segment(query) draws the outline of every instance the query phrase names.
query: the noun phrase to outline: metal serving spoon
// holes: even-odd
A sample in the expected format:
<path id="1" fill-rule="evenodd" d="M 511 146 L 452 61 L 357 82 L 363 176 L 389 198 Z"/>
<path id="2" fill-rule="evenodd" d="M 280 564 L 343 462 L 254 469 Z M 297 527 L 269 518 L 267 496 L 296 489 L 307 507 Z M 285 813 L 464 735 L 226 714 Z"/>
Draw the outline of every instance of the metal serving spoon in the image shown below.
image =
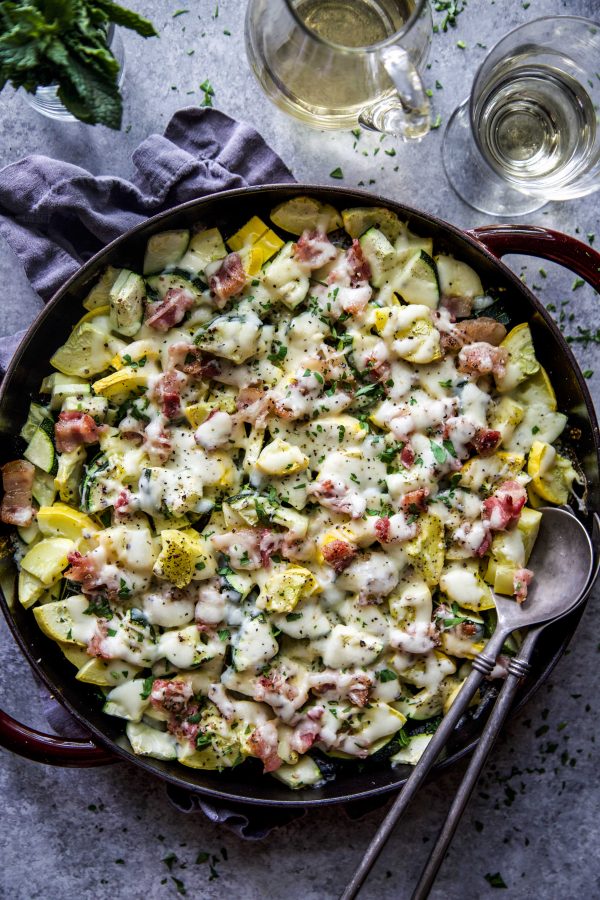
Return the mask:
<path id="1" fill-rule="evenodd" d="M 483 679 L 491 673 L 506 638 L 515 630 L 556 620 L 571 612 L 583 598 L 592 575 L 594 560 L 593 546 L 587 531 L 570 510 L 543 507 L 540 531 L 529 564 L 536 574 L 525 603 L 519 604 L 512 599 L 495 595 L 497 626 L 485 649 L 473 661 L 472 670 L 420 759 L 379 828 L 340 900 L 352 900 L 357 894 L 395 826 L 436 761 Z M 446 823 L 414 896 L 414 900 L 426 897 L 480 771 L 508 711 L 519 680 L 528 670 L 528 662 L 536 639 L 543 628 L 538 627 L 525 638 L 520 657 L 512 660 L 508 685 L 501 693 L 501 705 L 494 709 L 480 740 L 480 747 L 466 775 L 467 782 L 464 794 L 459 790 Z M 487 734 L 488 728 L 493 732 L 490 740 Z"/>

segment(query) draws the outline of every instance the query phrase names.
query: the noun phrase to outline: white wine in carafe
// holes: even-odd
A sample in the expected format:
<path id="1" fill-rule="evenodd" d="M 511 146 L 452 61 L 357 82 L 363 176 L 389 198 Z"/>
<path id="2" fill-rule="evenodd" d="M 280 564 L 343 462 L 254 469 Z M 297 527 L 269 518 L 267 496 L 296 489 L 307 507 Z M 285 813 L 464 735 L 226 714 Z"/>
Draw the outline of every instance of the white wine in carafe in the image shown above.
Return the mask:
<path id="1" fill-rule="evenodd" d="M 359 66 L 352 53 L 340 53 L 332 65 L 324 67 L 319 50 L 306 52 L 306 40 L 301 29 L 299 25 L 280 46 L 276 59 L 280 77 L 290 95 L 300 101 L 308 114 L 315 110 L 320 113 L 347 116 L 381 96 L 381 81 L 368 66 Z M 372 46 L 397 32 L 409 17 L 414 1 L 386 2 L 382 0 L 300 0 L 294 7 L 297 16 L 308 29 L 320 39 L 345 48 L 360 48 Z M 393 91 L 391 83 L 388 90 Z"/>
<path id="2" fill-rule="evenodd" d="M 302 0 L 295 5 L 296 12 L 303 23 L 322 39 L 346 47 L 365 47 L 377 43 L 395 32 L 404 22 L 397 8 L 392 17 L 385 5 L 364 0 Z"/>
<path id="3" fill-rule="evenodd" d="M 486 159 L 499 174 L 525 189 L 559 188 L 580 177 L 597 161 L 596 130 L 596 114 L 591 97 L 582 82 L 563 70 L 546 62 L 537 64 L 534 57 L 520 65 L 514 59 L 506 58 L 491 73 L 481 92 L 474 112 L 477 141 Z"/>

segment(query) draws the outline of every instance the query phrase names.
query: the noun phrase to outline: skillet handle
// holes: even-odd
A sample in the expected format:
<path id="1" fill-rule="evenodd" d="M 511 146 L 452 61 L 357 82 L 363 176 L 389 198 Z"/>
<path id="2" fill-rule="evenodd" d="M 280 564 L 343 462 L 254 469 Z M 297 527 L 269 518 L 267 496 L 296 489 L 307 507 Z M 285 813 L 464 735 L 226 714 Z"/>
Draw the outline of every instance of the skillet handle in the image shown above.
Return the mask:
<path id="1" fill-rule="evenodd" d="M 108 751 L 90 741 L 71 740 L 43 733 L 20 723 L 3 711 L 0 711 L 0 746 L 21 756 L 37 762 L 64 767 L 94 767 L 116 762 L 119 760 Z"/>
<path id="2" fill-rule="evenodd" d="M 571 270 L 590 284 L 596 291 L 600 291 L 600 253 L 582 242 L 566 234 L 539 226 L 517 225 L 493 225 L 476 228 L 466 233 L 483 244 L 486 249 L 498 258 L 510 253 L 531 255 L 555 262 Z"/>

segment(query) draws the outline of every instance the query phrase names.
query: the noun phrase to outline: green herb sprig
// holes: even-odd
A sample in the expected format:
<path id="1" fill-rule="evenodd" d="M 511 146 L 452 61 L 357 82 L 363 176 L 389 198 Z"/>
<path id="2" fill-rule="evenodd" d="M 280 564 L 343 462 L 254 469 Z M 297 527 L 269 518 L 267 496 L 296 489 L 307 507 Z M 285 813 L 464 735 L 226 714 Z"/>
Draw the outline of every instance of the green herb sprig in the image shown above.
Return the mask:
<path id="1" fill-rule="evenodd" d="M 0 4 L 0 91 L 10 82 L 16 90 L 21 87 L 34 94 L 39 86 L 57 85 L 59 99 L 75 117 L 88 124 L 102 124 L 114 129 L 120 129 L 122 118 L 122 99 L 118 88 L 119 65 L 108 45 L 108 29 L 111 24 L 128 28 L 145 37 L 157 36 L 157 32 L 150 22 L 132 10 L 120 6 L 110 0 L 6 0 Z"/>

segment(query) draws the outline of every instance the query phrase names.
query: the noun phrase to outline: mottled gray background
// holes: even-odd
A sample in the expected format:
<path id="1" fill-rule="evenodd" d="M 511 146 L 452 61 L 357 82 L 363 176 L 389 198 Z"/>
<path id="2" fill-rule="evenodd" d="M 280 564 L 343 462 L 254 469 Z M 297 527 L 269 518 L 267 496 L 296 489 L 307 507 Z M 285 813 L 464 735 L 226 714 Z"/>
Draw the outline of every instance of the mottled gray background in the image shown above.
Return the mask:
<path id="1" fill-rule="evenodd" d="M 124 132 L 54 123 L 32 111 L 21 96 L 6 89 L 0 97 L 0 165 L 32 152 L 66 158 L 99 173 L 130 174 L 130 152 L 149 132 L 160 131 L 178 107 L 202 102 L 201 82 L 211 79 L 218 108 L 253 123 L 285 160 L 299 180 L 330 183 L 329 172 L 341 165 L 347 186 L 363 182 L 386 196 L 413 204 L 466 228 L 490 221 L 461 203 L 446 184 L 439 158 L 443 126 L 455 104 L 465 96 L 485 49 L 510 27 L 545 14 L 599 15 L 598 0 L 495 0 L 470 0 L 455 29 L 434 36 L 428 79 L 443 125 L 418 146 L 396 146 L 396 157 L 383 154 L 377 136 L 362 135 L 355 148 L 352 134 L 311 131 L 268 105 L 246 67 L 243 50 L 243 2 L 235 0 L 169 0 L 130 0 L 130 4 L 153 19 L 162 36 L 150 43 L 125 33 L 126 63 Z M 381 818 L 377 811 L 356 824 L 335 807 L 311 814 L 259 844 L 245 843 L 199 816 L 187 817 L 170 807 L 161 784 L 125 764 L 98 770 L 63 771 L 0 754 L 0 898 L 60 900 L 175 897 L 187 890 L 187 897 L 307 900 L 336 897 Z M 508 887 L 505 896 L 541 900 L 600 896 L 598 833 L 599 778 L 597 745 L 600 680 L 596 590 L 571 648 L 547 684 L 507 730 L 475 795 L 432 896 L 438 900 L 471 900 L 496 894 L 483 876 L 500 872 Z M 425 788 L 387 847 L 362 896 L 384 900 L 407 897 L 436 826 L 462 773 L 459 767 Z M 572 292 L 574 276 L 546 263 L 544 279 L 538 261 L 513 258 L 509 261 L 561 315 L 565 333 L 576 333 L 576 325 L 598 326 L 597 297 L 587 286 Z M 44 724 L 32 677 L 3 623 L 0 644 L 0 705 L 38 728 Z M 3 286 L 1 332 L 17 330 L 33 317 L 39 304 L 9 248 L 0 244 L 0 282 Z M 526 219 L 581 236 L 600 231 L 598 196 L 549 206 Z M 574 348 L 584 370 L 597 370 L 589 383 L 597 392 L 600 381 L 600 347 L 577 344 Z M 219 857 L 213 869 L 195 860 L 203 851 Z M 383 149 L 392 149 L 395 142 L 386 138 Z M 173 17 L 184 6 L 189 12 Z"/>

